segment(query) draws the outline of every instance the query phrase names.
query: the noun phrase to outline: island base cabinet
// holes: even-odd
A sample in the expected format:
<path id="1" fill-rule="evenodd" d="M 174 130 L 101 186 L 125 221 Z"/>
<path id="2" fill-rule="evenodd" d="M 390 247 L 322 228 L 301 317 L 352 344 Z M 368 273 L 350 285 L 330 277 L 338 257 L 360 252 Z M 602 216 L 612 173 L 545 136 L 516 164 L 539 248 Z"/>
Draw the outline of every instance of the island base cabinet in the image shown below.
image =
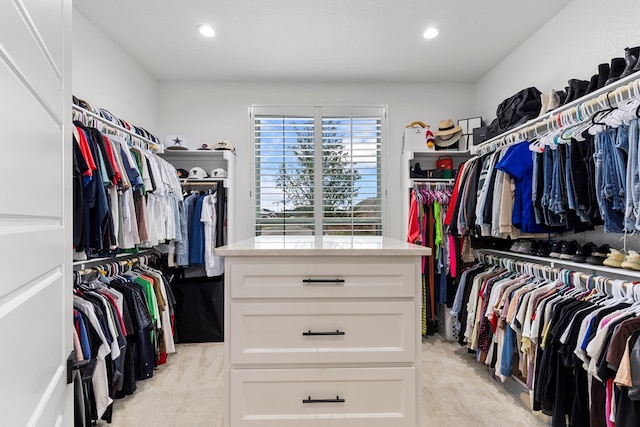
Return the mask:
<path id="1" fill-rule="evenodd" d="M 230 403 L 230 420 L 233 427 L 347 427 L 416 427 L 415 367 L 392 367 L 387 368 L 339 368 L 309 369 L 232 369 L 230 373 L 230 387 L 233 398 Z"/>

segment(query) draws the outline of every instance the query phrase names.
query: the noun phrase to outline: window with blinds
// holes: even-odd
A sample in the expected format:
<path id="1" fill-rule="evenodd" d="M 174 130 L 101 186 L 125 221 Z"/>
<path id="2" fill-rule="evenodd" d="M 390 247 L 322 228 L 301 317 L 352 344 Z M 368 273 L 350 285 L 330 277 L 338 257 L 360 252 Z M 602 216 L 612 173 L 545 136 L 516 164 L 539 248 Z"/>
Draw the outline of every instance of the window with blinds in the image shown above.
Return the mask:
<path id="1" fill-rule="evenodd" d="M 382 235 L 382 145 L 384 122 L 384 109 L 380 107 L 341 108 L 314 107 L 310 108 L 252 107 L 254 133 L 255 167 L 255 235 L 297 235 Z"/>

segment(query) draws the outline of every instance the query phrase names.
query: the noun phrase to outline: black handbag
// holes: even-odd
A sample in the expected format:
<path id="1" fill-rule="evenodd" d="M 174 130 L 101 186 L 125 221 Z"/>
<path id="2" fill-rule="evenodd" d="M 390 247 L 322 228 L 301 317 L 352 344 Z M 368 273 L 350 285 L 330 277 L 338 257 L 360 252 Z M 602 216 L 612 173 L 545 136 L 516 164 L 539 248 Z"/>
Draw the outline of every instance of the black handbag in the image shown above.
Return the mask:
<path id="1" fill-rule="evenodd" d="M 492 129 L 499 134 L 518 126 L 538 116 L 542 107 L 541 100 L 541 93 L 536 87 L 528 87 L 501 102 L 497 108 L 496 117 L 496 121 L 497 129 Z"/>

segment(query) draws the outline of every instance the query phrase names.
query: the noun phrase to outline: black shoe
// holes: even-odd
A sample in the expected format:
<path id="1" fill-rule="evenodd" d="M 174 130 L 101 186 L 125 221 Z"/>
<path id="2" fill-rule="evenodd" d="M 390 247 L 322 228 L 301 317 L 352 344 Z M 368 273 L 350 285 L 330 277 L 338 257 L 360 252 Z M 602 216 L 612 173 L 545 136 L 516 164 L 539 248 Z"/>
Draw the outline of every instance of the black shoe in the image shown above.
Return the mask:
<path id="1" fill-rule="evenodd" d="M 594 243 L 590 242 L 582 246 L 577 248 L 576 253 L 571 259 L 574 262 L 582 263 L 586 262 L 586 259 L 591 255 L 593 251 L 599 249 Z"/>
<path id="2" fill-rule="evenodd" d="M 568 81 L 569 85 L 569 88 L 567 93 L 567 97 L 564 104 L 567 104 L 578 99 L 583 96 L 586 92 L 587 88 L 589 85 L 589 81 L 576 79 L 572 79 Z"/>
<path id="3" fill-rule="evenodd" d="M 591 254 L 591 255 L 586 258 L 586 262 L 593 265 L 603 265 L 604 260 L 606 259 L 609 252 L 610 247 L 608 244 L 604 244 L 599 247 L 594 249 Z"/>
<path id="4" fill-rule="evenodd" d="M 630 48 L 625 48 L 625 56 L 626 66 L 623 72 L 620 77 L 623 78 L 633 73 L 634 69 L 638 62 L 640 55 L 640 46 L 636 47 Z"/>
<path id="5" fill-rule="evenodd" d="M 534 240 L 532 242 L 531 240 L 531 245 L 527 254 L 535 256 L 537 254 L 539 246 L 539 242 Z"/>
<path id="6" fill-rule="evenodd" d="M 565 91 L 558 91 L 557 90 L 556 94 L 558 98 L 558 106 L 563 105 L 566 103 L 567 96 L 567 92 L 566 91 L 568 88 L 565 88 Z"/>
<path id="7" fill-rule="evenodd" d="M 586 94 L 589 94 L 597 90 L 599 74 L 594 74 L 592 77 L 586 90 Z"/>
<path id="8" fill-rule="evenodd" d="M 540 241 L 538 245 L 538 250 L 536 254 L 534 255 L 541 257 L 548 257 L 551 252 L 552 248 L 552 243 L 548 240 L 544 240 L 546 241 Z"/>
<path id="9" fill-rule="evenodd" d="M 414 167 L 410 169 L 410 177 L 413 178 L 426 178 L 429 176 L 428 175 L 427 171 L 422 170 L 420 164 L 416 163 Z"/>
<path id="10" fill-rule="evenodd" d="M 576 253 L 579 246 L 577 242 L 574 240 L 575 241 L 568 242 L 564 242 L 562 246 L 559 258 L 565 260 L 571 260 Z"/>
<path id="11" fill-rule="evenodd" d="M 620 79 L 621 76 L 624 71 L 626 66 L 626 62 L 624 58 L 614 58 L 611 60 L 611 64 L 609 76 L 606 82 L 605 81 L 605 86 L 611 84 Z"/>
<path id="12" fill-rule="evenodd" d="M 600 89 L 605 86 L 605 85 L 610 73 L 610 67 L 608 63 L 603 63 L 605 64 L 599 64 L 598 69 L 598 80 L 597 89 Z"/>
<path id="13" fill-rule="evenodd" d="M 562 241 L 557 241 L 552 244 L 552 246 L 551 250 L 549 254 L 549 257 L 554 258 L 560 258 L 562 245 L 566 242 Z"/>

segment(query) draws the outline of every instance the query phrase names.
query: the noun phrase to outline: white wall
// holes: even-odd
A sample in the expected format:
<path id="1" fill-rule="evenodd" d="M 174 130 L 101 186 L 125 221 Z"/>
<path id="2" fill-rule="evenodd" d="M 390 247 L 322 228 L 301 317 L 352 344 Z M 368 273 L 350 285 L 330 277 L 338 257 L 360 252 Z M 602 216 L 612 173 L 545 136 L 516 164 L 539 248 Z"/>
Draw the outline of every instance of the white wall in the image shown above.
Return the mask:
<path id="1" fill-rule="evenodd" d="M 598 0 L 575 0 L 477 82 L 476 89 L 477 112 L 489 123 L 495 116 L 496 108 L 501 101 L 526 87 L 534 86 L 547 95 L 551 89 L 564 89 L 569 79 L 574 78 L 589 80 L 597 71 L 598 64 L 608 62 L 614 57 L 624 57 L 624 48 L 640 45 L 639 17 L 640 13 L 640 2 L 636 0 L 610 0 L 605 2 Z"/>
<path id="2" fill-rule="evenodd" d="M 222 138 L 229 138 L 237 149 L 236 198 L 236 218 L 232 219 L 237 240 L 253 237 L 252 223 L 253 211 L 250 195 L 252 189 L 251 172 L 251 144 L 248 108 L 251 104 L 266 105 L 316 105 L 339 106 L 368 105 L 388 105 L 388 121 L 385 171 L 387 194 L 387 217 L 385 235 L 401 239 L 406 235 L 406 230 L 402 230 L 402 214 L 400 192 L 403 188 L 400 181 L 401 154 L 403 128 L 412 121 L 421 120 L 437 127 L 438 121 L 447 118 L 457 119 L 474 116 L 475 111 L 474 86 L 470 84 L 351 84 L 307 83 L 303 84 L 184 82 L 160 82 L 158 124 L 161 138 L 169 134 L 178 134 L 186 138 L 190 147 L 195 148 L 203 142 L 214 142 Z"/>
<path id="3" fill-rule="evenodd" d="M 570 78 L 589 80 L 597 71 L 598 64 L 610 61 L 614 57 L 624 57 L 624 48 L 640 45 L 640 31 L 638 25 L 640 13 L 640 2 L 636 0 L 613 0 L 605 2 L 593 0 L 575 0 L 558 14 L 476 83 L 476 99 L 477 111 L 488 123 L 494 118 L 497 105 L 505 98 L 528 86 L 534 86 L 547 95 L 551 89 L 563 89 Z M 559 239 L 575 239 L 581 244 L 592 241 L 598 244 L 608 243 L 615 248 L 625 247 L 640 250 L 640 240 L 637 235 L 625 237 L 620 234 L 604 233 L 601 227 L 597 227 L 596 231 L 576 234 L 569 233 L 562 235 Z"/>
<path id="4" fill-rule="evenodd" d="M 72 90 L 74 95 L 85 100 L 95 107 L 105 108 L 115 115 L 134 125 L 140 126 L 159 137 L 157 130 L 157 106 L 158 82 L 151 74 L 82 15 L 74 9 L 73 13 L 72 60 Z"/>

